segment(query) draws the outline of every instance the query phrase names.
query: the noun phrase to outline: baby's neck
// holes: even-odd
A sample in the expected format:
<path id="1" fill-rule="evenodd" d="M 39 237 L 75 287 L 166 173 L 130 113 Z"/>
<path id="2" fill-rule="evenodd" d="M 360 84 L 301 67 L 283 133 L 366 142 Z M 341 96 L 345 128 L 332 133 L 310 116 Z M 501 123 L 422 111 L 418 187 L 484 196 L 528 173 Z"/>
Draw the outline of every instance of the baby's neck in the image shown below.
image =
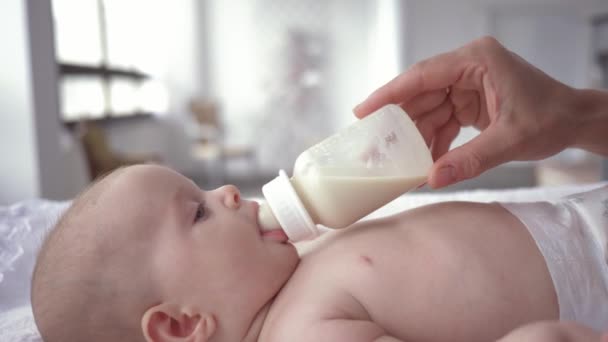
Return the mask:
<path id="1" fill-rule="evenodd" d="M 267 336 L 265 328 L 270 324 L 272 324 L 273 319 L 267 320 L 268 315 L 276 299 L 293 277 L 293 272 L 290 277 L 276 294 L 276 295 L 266 302 L 266 304 L 259 310 L 254 319 L 251 325 L 247 334 L 243 340 L 243 342 L 257 342 L 261 335 Z M 297 247 L 300 263 L 303 257 L 303 256 L 309 252 L 311 248 L 314 244 L 310 243 L 306 243 L 305 249 L 301 245 Z"/>
<path id="2" fill-rule="evenodd" d="M 248 331 L 247 335 L 243 338 L 242 342 L 257 342 L 259 338 L 261 332 L 264 326 L 265 322 L 267 316 L 271 306 L 274 301 L 275 297 L 273 297 L 259 310 L 254 319 Z"/>

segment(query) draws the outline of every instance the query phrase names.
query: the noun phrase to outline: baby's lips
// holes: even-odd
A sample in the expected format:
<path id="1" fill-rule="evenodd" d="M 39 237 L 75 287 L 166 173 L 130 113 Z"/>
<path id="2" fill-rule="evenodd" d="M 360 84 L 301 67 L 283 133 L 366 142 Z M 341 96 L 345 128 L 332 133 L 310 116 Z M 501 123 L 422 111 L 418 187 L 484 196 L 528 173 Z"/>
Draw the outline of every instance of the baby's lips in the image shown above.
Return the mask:
<path id="1" fill-rule="evenodd" d="M 257 222 L 259 227 L 262 232 L 266 231 L 270 231 L 274 230 L 281 229 L 281 227 L 279 223 L 276 219 L 269 206 L 267 203 L 263 202 L 262 204 L 257 204 Z"/>
<path id="2" fill-rule="evenodd" d="M 267 231 L 262 231 L 262 235 L 263 239 L 268 239 L 277 241 L 282 243 L 286 243 L 289 239 L 285 232 L 281 229 L 277 229 L 273 230 Z"/>

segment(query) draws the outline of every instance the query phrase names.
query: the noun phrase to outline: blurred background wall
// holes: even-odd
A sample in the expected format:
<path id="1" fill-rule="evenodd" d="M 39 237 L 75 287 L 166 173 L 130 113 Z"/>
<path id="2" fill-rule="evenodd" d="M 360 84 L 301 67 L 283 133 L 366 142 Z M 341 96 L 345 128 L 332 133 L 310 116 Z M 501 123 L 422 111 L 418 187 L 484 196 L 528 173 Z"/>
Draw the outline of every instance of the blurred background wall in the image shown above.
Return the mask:
<path id="1" fill-rule="evenodd" d="M 417 61 L 457 47 L 483 35 L 493 35 L 509 48 L 557 79 L 574 87 L 606 87 L 605 54 L 608 50 L 608 3 L 600 0 L 474 0 L 457 1 L 423 0 L 252 0 L 52 0 L 7 0 L 0 3 L 0 44 L 2 51 L 0 91 L 0 203 L 10 203 L 29 198 L 71 199 L 93 179 L 119 165 L 150 161 L 166 164 L 194 179 L 200 186 L 208 188 L 229 182 L 240 186 L 247 195 L 258 196 L 260 186 L 282 168 L 290 170 L 299 152 L 356 119 L 350 110 L 370 92 Z M 539 163 L 509 163 L 474 179 L 444 190 L 517 187 L 597 181 L 602 178 L 601 158 L 576 150 L 571 150 Z M 464 129 L 453 146 L 466 142 L 478 133 L 472 129 Z"/>

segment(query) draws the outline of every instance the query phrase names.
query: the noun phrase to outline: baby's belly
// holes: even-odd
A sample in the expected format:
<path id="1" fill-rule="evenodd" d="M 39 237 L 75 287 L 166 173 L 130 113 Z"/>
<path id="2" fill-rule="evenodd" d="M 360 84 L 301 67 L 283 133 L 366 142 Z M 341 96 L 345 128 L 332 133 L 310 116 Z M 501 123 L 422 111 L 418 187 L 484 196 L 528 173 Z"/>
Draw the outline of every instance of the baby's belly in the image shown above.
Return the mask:
<path id="1" fill-rule="evenodd" d="M 420 208 L 382 220 L 366 222 L 324 238 L 305 255 L 297 272 L 303 275 L 292 280 L 305 283 L 313 279 L 317 286 L 323 286 L 327 300 L 318 301 L 319 311 L 333 315 L 344 313 L 351 319 L 370 319 L 382 326 L 391 335 L 405 340 L 428 341 L 486 341 L 497 338 L 519 325 L 539 319 L 557 319 L 558 311 L 554 289 L 544 261 L 530 235 L 519 221 L 498 205 L 457 203 L 447 203 Z M 350 298 L 358 303 L 344 303 Z M 346 297 L 338 292 L 349 292 Z M 307 291 L 304 285 L 300 291 Z"/>

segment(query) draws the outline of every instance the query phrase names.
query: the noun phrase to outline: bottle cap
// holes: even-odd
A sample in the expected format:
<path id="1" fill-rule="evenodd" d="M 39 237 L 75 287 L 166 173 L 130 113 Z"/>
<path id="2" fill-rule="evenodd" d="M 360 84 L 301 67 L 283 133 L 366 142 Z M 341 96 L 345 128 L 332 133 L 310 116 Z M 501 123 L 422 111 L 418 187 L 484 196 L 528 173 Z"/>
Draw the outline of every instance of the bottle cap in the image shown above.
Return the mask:
<path id="1" fill-rule="evenodd" d="M 297 194 L 289 178 L 284 170 L 280 170 L 277 177 L 263 186 L 262 189 L 263 194 L 275 217 L 291 241 L 298 241 L 312 239 L 319 235 L 319 231 L 307 211 Z"/>

